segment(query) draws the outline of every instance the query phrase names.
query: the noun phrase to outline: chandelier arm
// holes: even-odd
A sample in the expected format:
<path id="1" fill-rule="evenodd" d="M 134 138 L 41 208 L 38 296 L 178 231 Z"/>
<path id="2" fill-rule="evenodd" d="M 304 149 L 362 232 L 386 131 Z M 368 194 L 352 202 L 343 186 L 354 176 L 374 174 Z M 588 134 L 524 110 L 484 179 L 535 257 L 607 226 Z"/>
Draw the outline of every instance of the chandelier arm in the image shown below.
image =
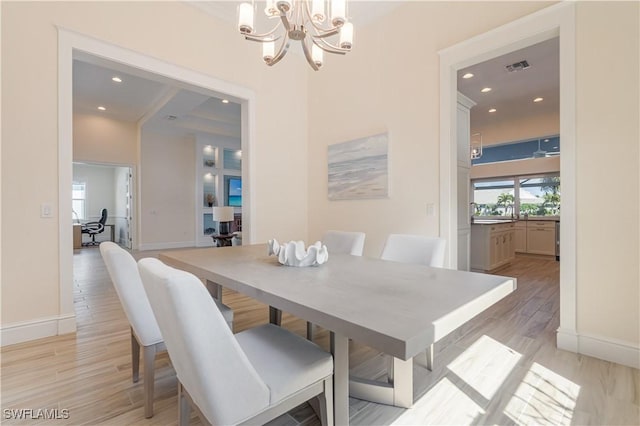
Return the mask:
<path id="1" fill-rule="evenodd" d="M 340 31 L 336 28 L 337 29 L 327 30 L 325 31 L 321 30 L 318 31 L 322 31 L 317 34 L 313 35 L 314 38 L 325 38 L 330 37 L 334 35 L 336 35 L 340 33 Z"/>
<path id="2" fill-rule="evenodd" d="M 319 67 L 317 66 L 313 60 L 311 53 L 307 44 L 303 39 L 301 43 L 302 45 L 303 51 L 306 59 L 310 66 L 316 71 L 318 71 Z"/>
<path id="3" fill-rule="evenodd" d="M 266 63 L 270 66 L 272 66 L 279 62 L 286 54 L 287 53 L 290 46 L 290 41 L 287 35 L 285 33 L 284 39 L 277 53 L 272 60 L 268 63 Z"/>
<path id="4" fill-rule="evenodd" d="M 286 11 L 278 7 L 278 9 L 280 12 L 280 19 L 287 33 L 288 32 L 291 30 L 291 25 L 289 19 L 288 19 Z"/>
<path id="5" fill-rule="evenodd" d="M 270 31 L 262 34 L 244 34 L 247 40 L 258 41 L 261 39 L 268 37 L 274 34 L 279 28 L 281 24 L 280 20 Z"/>
<path id="6" fill-rule="evenodd" d="M 282 36 L 278 36 L 278 37 L 272 39 L 253 36 L 249 35 L 245 35 L 245 39 L 251 41 L 262 43 L 272 42 L 276 42 L 282 38 Z"/>
<path id="7" fill-rule="evenodd" d="M 312 36 L 313 43 L 323 50 L 329 53 L 344 55 L 351 50 L 343 49 L 333 45 L 327 42 L 323 39 Z"/>

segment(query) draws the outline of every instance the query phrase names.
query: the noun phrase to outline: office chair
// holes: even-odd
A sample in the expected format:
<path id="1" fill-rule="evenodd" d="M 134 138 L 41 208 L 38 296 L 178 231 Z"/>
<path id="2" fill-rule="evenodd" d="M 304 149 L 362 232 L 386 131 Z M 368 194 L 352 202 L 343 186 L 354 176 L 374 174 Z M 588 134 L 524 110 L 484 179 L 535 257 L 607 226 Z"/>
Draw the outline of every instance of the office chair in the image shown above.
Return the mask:
<path id="1" fill-rule="evenodd" d="M 104 232 L 105 226 L 107 219 L 107 209 L 103 208 L 101 212 L 101 217 L 99 221 L 95 222 L 88 222 L 82 225 L 82 229 L 81 232 L 90 235 L 93 241 L 82 245 L 96 245 L 100 243 L 95 241 L 95 236 L 103 232 Z"/>

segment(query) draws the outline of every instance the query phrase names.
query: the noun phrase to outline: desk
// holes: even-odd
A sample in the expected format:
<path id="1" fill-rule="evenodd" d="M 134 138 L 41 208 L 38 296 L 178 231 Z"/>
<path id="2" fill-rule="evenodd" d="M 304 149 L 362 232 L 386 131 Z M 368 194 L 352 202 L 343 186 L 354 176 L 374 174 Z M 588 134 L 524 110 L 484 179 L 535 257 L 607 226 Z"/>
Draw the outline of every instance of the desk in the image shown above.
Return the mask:
<path id="1" fill-rule="evenodd" d="M 233 234 L 218 234 L 214 235 L 211 235 L 211 236 L 216 247 L 221 247 L 232 246 L 232 239 L 233 239 L 235 235 Z"/>
<path id="2" fill-rule="evenodd" d="M 331 330 L 331 347 L 334 358 L 334 412 L 336 425 L 349 425 L 349 363 L 348 342 L 350 338 L 394 357 L 394 384 L 378 384 L 370 399 L 408 408 L 413 404 L 412 358 L 440 339 L 515 290 L 516 280 L 511 278 L 386 261 L 371 258 L 345 255 L 330 255 L 328 262 L 318 267 L 297 268 L 280 265 L 275 257 L 268 257 L 266 244 L 213 249 L 209 248 L 166 252 L 160 254 L 160 259 L 170 265 L 190 272 L 216 286 L 227 287 L 281 310 Z"/>
<path id="3" fill-rule="evenodd" d="M 82 235 L 81 231 L 82 229 L 82 225 L 78 223 L 74 223 L 73 226 L 73 247 L 74 249 L 78 249 L 82 248 Z"/>

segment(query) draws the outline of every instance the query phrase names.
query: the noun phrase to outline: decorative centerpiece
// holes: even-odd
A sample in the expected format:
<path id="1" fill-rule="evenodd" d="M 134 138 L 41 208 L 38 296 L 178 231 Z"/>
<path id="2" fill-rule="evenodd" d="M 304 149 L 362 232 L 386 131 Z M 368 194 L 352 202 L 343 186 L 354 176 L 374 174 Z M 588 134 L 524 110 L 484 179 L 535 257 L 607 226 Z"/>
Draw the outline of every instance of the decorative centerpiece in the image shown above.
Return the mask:
<path id="1" fill-rule="evenodd" d="M 280 245 L 275 238 L 268 241 L 268 254 L 278 256 L 279 263 L 288 266 L 303 267 L 320 265 L 324 263 L 328 260 L 328 252 L 327 247 L 318 241 L 306 249 L 303 241 L 292 241 Z"/>

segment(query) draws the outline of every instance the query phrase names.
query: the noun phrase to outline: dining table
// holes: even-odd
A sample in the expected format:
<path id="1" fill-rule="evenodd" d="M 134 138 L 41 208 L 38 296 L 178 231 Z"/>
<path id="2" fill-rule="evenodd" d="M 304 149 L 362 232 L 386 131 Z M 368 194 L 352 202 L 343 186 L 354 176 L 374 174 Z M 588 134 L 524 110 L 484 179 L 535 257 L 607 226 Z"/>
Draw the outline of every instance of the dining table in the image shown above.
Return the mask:
<path id="1" fill-rule="evenodd" d="M 168 265 L 190 272 L 206 281 L 212 296 L 221 299 L 223 287 L 236 291 L 284 312 L 294 315 L 330 331 L 330 349 L 334 358 L 334 421 L 336 425 L 349 425 L 349 396 L 399 407 L 411 407 L 413 403 L 413 357 L 430 348 L 438 341 L 517 289 L 516 278 L 382 260 L 377 258 L 330 253 L 327 262 L 318 266 L 298 267 L 281 265 L 276 256 L 269 256 L 266 243 L 241 246 L 174 250 L 160 253 L 159 258 Z M 383 382 L 353 377 L 349 375 L 349 338 L 391 356 L 392 379 Z"/>

